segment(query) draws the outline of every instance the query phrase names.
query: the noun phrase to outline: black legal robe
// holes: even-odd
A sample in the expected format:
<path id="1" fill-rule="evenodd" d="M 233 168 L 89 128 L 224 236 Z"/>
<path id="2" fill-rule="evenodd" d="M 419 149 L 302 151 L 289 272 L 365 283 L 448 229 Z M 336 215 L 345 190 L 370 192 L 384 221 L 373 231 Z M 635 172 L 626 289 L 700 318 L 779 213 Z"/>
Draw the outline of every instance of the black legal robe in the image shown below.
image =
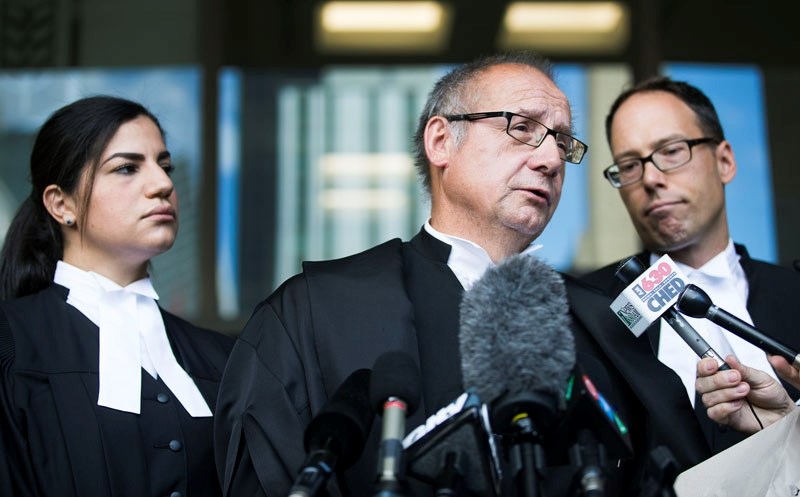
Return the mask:
<path id="1" fill-rule="evenodd" d="M 406 421 L 409 429 L 423 423 L 426 417 L 452 400 L 462 391 L 461 367 L 458 346 L 459 305 L 463 289 L 446 264 L 450 248 L 423 231 L 409 242 L 392 240 L 360 254 L 333 261 L 305 263 L 303 273 L 288 280 L 256 308 L 236 344 L 223 377 L 215 422 L 215 450 L 224 496 L 252 495 L 285 496 L 304 460 L 303 433 L 306 425 L 353 370 L 371 367 L 384 351 L 402 350 L 420 362 L 423 394 L 418 411 Z M 610 301 L 601 293 L 569 277 L 566 282 L 579 363 L 630 425 L 638 458 L 623 465 L 625 483 L 635 485 L 635 471 L 641 471 L 652 439 L 644 425 L 653 419 L 670 423 L 670 413 L 652 418 L 603 351 L 607 347 L 614 350 L 617 341 L 607 335 L 621 336 L 624 342 L 630 335 L 612 314 L 604 324 L 602 316 Z M 376 458 L 380 433 L 380 418 L 376 419 L 362 458 L 346 471 L 340 472 L 328 489 L 331 496 L 357 497 L 369 494 L 376 472 Z"/>
<path id="2" fill-rule="evenodd" d="M 142 371 L 142 409 L 139 415 L 98 406 L 98 327 L 67 302 L 68 289 L 54 284 L 36 294 L 0 303 L 0 436 L 3 450 L 0 456 L 0 492 L 3 496 L 94 497 L 139 497 L 152 496 L 213 497 L 221 494 L 213 462 L 212 438 L 213 418 L 191 418 L 163 382 Z M 162 309 L 166 331 L 176 359 L 194 381 L 213 411 L 215 405 L 219 382 L 234 339 L 221 334 L 198 328 Z"/>

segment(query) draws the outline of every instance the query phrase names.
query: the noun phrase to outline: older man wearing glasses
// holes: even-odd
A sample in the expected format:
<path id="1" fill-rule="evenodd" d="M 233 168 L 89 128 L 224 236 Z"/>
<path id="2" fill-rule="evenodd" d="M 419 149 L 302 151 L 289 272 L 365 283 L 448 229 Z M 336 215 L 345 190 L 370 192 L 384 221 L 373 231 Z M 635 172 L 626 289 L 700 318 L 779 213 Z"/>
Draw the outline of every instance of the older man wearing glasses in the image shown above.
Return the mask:
<path id="1" fill-rule="evenodd" d="M 571 115 L 568 100 L 554 82 L 548 62 L 530 53 L 515 53 L 485 58 L 453 69 L 435 85 L 421 114 L 415 138 L 415 163 L 431 201 L 430 218 L 411 241 L 393 240 L 345 259 L 304 264 L 302 273 L 290 279 L 257 307 L 235 346 L 222 381 L 216 415 L 215 438 L 218 469 L 226 495 L 286 495 L 306 457 L 303 445 L 304 429 L 341 383 L 357 368 L 369 368 L 385 351 L 402 350 L 418 362 L 422 379 L 420 408 L 406 423 L 411 429 L 463 393 L 459 346 L 459 306 L 463 292 L 489 268 L 512 255 L 536 249 L 532 243 L 546 227 L 558 204 L 568 163 L 580 163 L 588 147 L 571 135 Z M 614 316 L 607 313 L 608 297 L 576 281 L 567 281 L 578 360 L 612 404 L 630 424 L 638 459 L 610 465 L 608 478 L 616 482 L 605 495 L 616 495 L 628 484 L 625 495 L 636 495 L 634 487 L 647 454 L 644 408 L 606 355 L 616 338 L 629 339 Z M 331 495 L 373 496 L 380 425 L 376 422 L 361 458 L 327 487 Z M 430 484 L 411 493 L 416 496 L 433 495 Z M 558 483 L 570 485 L 568 477 Z"/>
<path id="2" fill-rule="evenodd" d="M 709 293 L 714 303 L 783 343 L 798 348 L 800 341 L 796 328 L 800 318 L 800 306 L 796 304 L 800 288 L 800 276 L 794 271 L 751 259 L 742 245 L 734 244 L 729 233 L 725 202 L 725 186 L 734 179 L 737 167 L 731 144 L 726 140 L 714 106 L 702 91 L 687 83 L 660 77 L 644 81 L 623 93 L 614 101 L 606 120 L 607 137 L 615 163 L 603 171 L 610 184 L 617 189 L 646 251 L 636 255 L 647 266 L 663 254 L 668 254 L 693 283 Z M 783 358 L 770 356 L 708 320 L 688 320 L 721 357 L 730 357 L 735 368 L 710 377 L 718 369 L 713 359 L 700 360 L 667 323 L 655 323 L 641 339 L 652 347 L 653 359 L 669 366 L 675 374 L 652 376 L 654 394 L 662 397 L 665 403 L 692 403 L 709 448 L 714 454 L 731 446 L 773 419 L 774 411 L 787 412 L 795 407 L 782 388 L 774 388 L 778 378 L 774 369 L 790 378 L 798 376 Z M 584 280 L 605 289 L 612 297 L 619 294 L 623 285 L 614 278 L 617 262 L 585 276 Z M 695 431 L 694 419 L 687 425 L 674 427 L 675 431 Z M 798 399 L 798 391 L 785 384 L 793 399 Z M 740 363 L 753 367 L 759 372 L 750 374 Z M 735 431 L 712 421 L 734 426 Z M 759 381 L 742 382 L 743 376 Z M 752 408 L 741 399 L 749 398 Z"/>

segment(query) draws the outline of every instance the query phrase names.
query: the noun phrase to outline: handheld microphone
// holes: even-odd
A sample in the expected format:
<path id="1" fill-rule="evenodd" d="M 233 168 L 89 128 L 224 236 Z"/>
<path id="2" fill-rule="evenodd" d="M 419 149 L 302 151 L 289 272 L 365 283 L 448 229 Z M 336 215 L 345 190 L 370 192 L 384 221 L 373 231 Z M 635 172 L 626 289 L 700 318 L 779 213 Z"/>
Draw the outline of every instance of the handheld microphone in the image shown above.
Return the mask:
<path id="1" fill-rule="evenodd" d="M 661 312 L 661 317 L 666 320 L 684 342 L 701 358 L 713 357 L 717 361 L 720 370 L 726 370 L 731 368 L 676 309 L 674 301 L 686 285 L 680 277 L 673 277 L 665 288 L 652 288 L 648 285 L 660 283 L 666 277 L 675 273 L 674 263 L 665 255 L 650 268 L 645 269 L 642 263 L 634 255 L 623 262 L 616 271 L 615 276 L 627 285 L 634 286 L 634 294 L 643 299 L 649 299 L 650 308 L 655 312 Z M 615 308 L 625 301 L 624 292 L 612 304 L 612 308 L 620 319 L 633 331 L 631 315 L 626 312 L 633 312 L 636 321 L 642 316 L 633 309 Z M 636 288 L 635 283 L 640 279 L 643 284 Z M 655 290 L 659 292 L 655 297 L 651 297 Z M 647 289 L 640 288 L 647 285 Z"/>
<path id="2" fill-rule="evenodd" d="M 370 386 L 370 399 L 373 410 L 381 413 L 383 417 L 375 496 L 386 497 L 404 495 L 404 457 L 402 440 L 405 435 L 405 418 L 413 414 L 417 407 L 421 396 L 421 382 L 419 369 L 412 357 L 400 351 L 386 352 L 375 361 Z"/>
<path id="3" fill-rule="evenodd" d="M 324 487 L 334 470 L 344 469 L 352 465 L 361 455 L 374 418 L 374 412 L 369 400 L 370 369 L 359 369 L 350 374 L 311 421 L 304 433 L 304 446 L 308 456 L 290 491 L 289 497 L 314 497 Z"/>
<path id="4" fill-rule="evenodd" d="M 782 356 L 797 369 L 800 369 L 800 354 L 761 332 L 748 323 L 727 311 L 715 305 L 705 291 L 693 284 L 688 284 L 681 293 L 678 299 L 677 306 L 680 311 L 691 317 L 708 319 L 713 322 L 768 353 Z"/>
<path id="5" fill-rule="evenodd" d="M 556 271 L 531 255 L 519 254 L 508 258 L 496 267 L 490 269 L 463 295 L 459 336 L 464 387 L 490 403 L 491 422 L 495 431 L 507 440 L 512 476 L 520 496 L 536 496 L 539 492 L 541 474 L 545 465 L 542 444 L 543 437 L 555 422 L 562 390 L 575 363 L 575 342 L 571 332 L 566 293 L 563 281 Z"/>
<path id="6" fill-rule="evenodd" d="M 407 463 L 407 475 L 430 485 L 436 490 L 436 495 L 462 495 L 486 497 L 497 497 L 500 493 L 500 465 L 486 407 L 475 394 L 465 393 L 429 417 L 424 424 L 419 426 L 409 433 L 403 441 Z"/>

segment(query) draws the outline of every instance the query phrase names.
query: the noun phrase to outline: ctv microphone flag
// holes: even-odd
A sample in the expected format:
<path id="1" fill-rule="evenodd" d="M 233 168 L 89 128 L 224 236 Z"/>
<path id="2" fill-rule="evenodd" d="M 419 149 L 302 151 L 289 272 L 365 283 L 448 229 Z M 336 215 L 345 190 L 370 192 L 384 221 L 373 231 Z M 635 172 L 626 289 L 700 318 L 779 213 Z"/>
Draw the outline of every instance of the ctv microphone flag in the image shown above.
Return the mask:
<path id="1" fill-rule="evenodd" d="M 463 393 L 458 398 L 429 417 L 426 422 L 410 432 L 403 441 L 403 446 L 407 456 L 407 469 L 408 475 L 428 484 L 436 486 L 441 476 L 444 464 L 452 454 L 459 458 L 464 471 L 460 476 L 462 489 L 470 496 L 492 497 L 501 495 L 501 482 L 500 461 L 495 441 L 490 424 L 487 406 L 474 393 Z M 452 495 L 437 488 L 437 495 Z"/>
<path id="2" fill-rule="evenodd" d="M 636 279 L 611 303 L 610 308 L 635 336 L 639 336 L 668 309 L 676 303 L 688 280 L 666 253 Z"/>

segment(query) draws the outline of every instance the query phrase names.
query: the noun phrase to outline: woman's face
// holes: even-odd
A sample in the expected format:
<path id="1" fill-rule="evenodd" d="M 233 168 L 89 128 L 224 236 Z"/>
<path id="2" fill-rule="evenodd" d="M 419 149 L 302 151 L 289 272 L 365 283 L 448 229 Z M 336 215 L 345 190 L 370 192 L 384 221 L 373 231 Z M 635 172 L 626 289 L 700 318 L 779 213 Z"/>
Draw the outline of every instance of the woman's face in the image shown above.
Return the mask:
<path id="1" fill-rule="evenodd" d="M 75 249 L 81 251 L 81 260 L 90 261 L 95 268 L 100 269 L 99 264 L 122 264 L 132 266 L 146 264 L 151 258 L 168 250 L 174 243 L 178 228 L 178 206 L 177 197 L 170 175 L 173 167 L 161 133 L 155 123 L 147 116 L 141 116 L 122 125 L 103 151 L 96 171 L 79 244 Z"/>

